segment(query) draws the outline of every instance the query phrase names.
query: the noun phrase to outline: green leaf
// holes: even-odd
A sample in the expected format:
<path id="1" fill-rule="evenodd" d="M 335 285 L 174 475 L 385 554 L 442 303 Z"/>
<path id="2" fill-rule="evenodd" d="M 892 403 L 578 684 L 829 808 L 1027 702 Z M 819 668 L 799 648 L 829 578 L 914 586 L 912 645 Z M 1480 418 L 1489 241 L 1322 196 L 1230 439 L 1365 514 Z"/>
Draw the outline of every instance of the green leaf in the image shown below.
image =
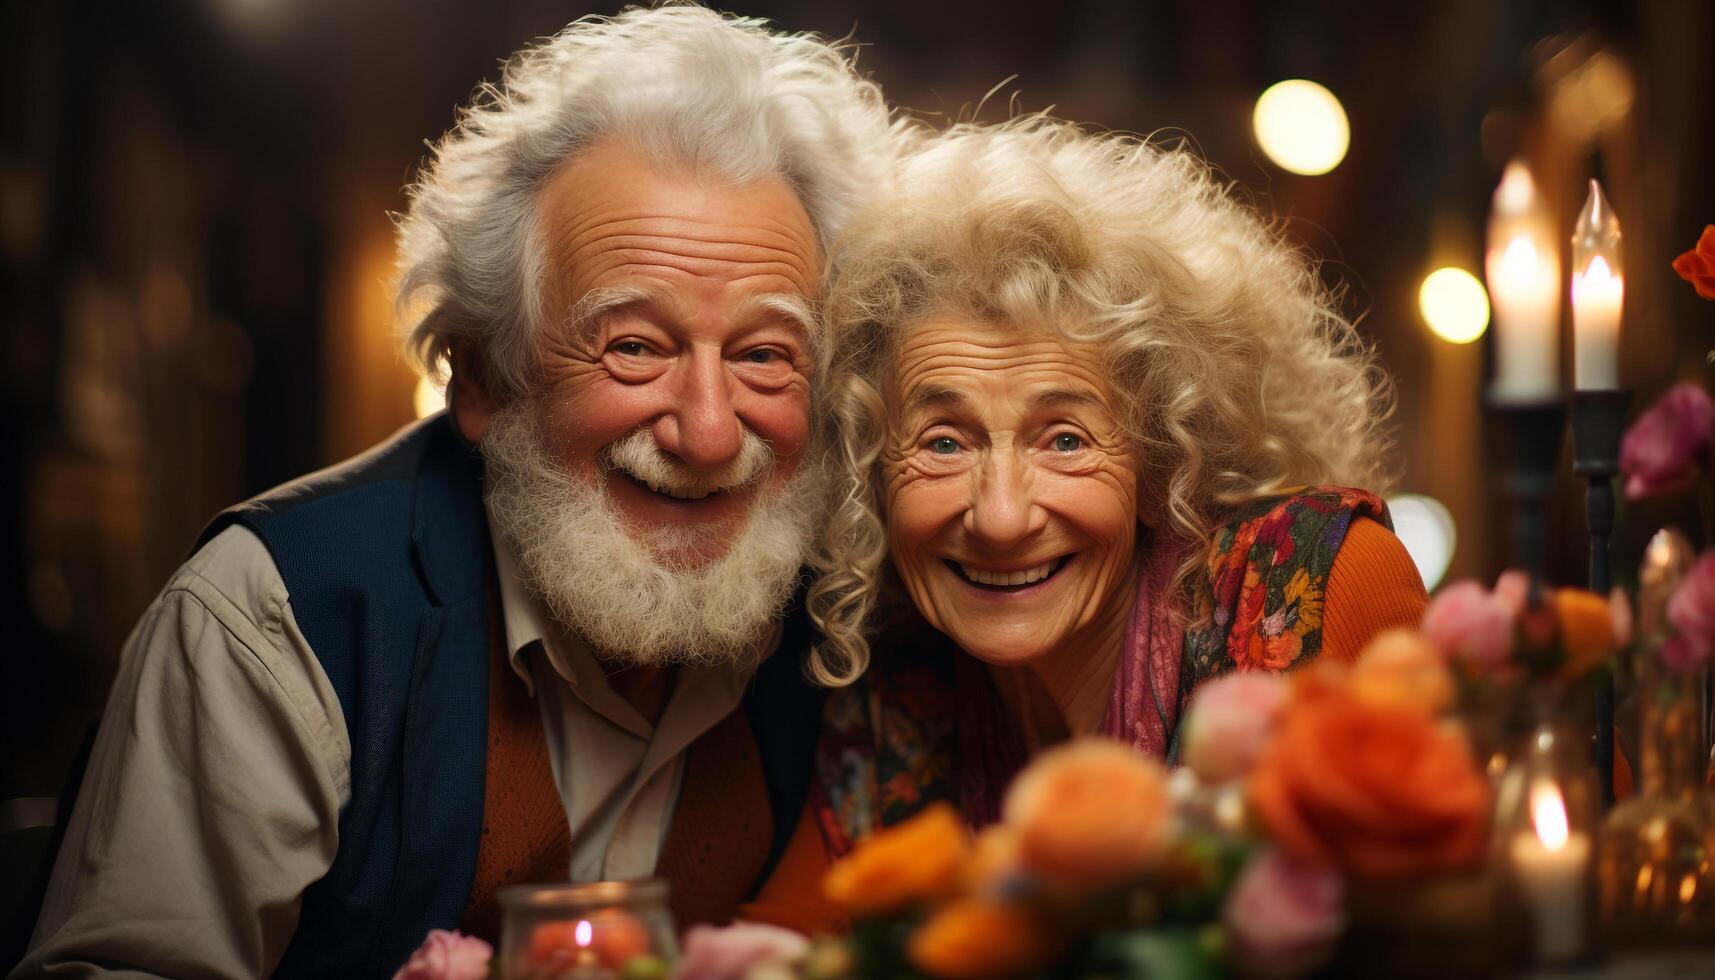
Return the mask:
<path id="1" fill-rule="evenodd" d="M 1119 980 L 1218 980 L 1222 975 L 1221 965 L 1215 954 L 1220 945 L 1210 941 L 1202 929 L 1170 929 L 1105 934 L 1094 938 L 1090 946 L 1089 963 L 1083 975 L 1109 977 Z"/>

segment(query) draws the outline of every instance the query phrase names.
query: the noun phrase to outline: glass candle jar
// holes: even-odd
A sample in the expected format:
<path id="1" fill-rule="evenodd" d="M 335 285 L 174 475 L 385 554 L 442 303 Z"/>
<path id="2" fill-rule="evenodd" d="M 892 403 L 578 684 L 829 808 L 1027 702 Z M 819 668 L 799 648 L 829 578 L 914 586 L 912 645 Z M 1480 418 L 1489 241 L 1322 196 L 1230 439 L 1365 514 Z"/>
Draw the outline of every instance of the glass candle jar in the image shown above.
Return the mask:
<path id="1" fill-rule="evenodd" d="M 678 956 L 674 925 L 667 903 L 668 883 L 660 878 L 633 882 L 601 882 L 585 884 L 513 886 L 498 892 L 503 915 L 499 961 L 502 980 L 645 980 L 667 976 L 669 965 Z"/>
<path id="2" fill-rule="evenodd" d="M 1510 761 L 1499 788 L 1493 838 L 1497 854 L 1508 870 L 1510 888 L 1530 923 L 1532 964 L 1561 965 L 1586 961 L 1594 955 L 1592 922 L 1595 910 L 1594 855 L 1598 816 L 1597 787 L 1591 773 L 1588 745 L 1593 697 L 1584 684 L 1564 688 L 1547 684 L 1529 692 L 1534 723 L 1524 744 Z"/>

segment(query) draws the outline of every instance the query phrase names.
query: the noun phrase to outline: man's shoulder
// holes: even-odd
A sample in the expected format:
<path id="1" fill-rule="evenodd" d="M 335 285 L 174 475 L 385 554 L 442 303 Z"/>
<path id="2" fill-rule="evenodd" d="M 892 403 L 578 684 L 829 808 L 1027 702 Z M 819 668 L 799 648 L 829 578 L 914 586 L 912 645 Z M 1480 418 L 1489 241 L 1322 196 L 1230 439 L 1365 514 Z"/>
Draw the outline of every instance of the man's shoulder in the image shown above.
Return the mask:
<path id="1" fill-rule="evenodd" d="M 263 541 L 252 531 L 239 524 L 222 529 L 199 547 L 176 572 L 165 591 L 181 590 L 192 593 L 209 606 L 211 598 L 217 597 L 259 624 L 265 623 L 285 602 L 285 590 L 274 560 Z"/>
<path id="2" fill-rule="evenodd" d="M 481 459 L 475 448 L 461 439 L 445 416 L 435 416 L 409 426 L 365 454 L 282 486 L 222 512 L 203 532 L 198 545 L 205 545 L 234 525 L 245 527 L 262 540 L 290 594 L 308 634 L 315 638 L 308 622 L 343 620 L 354 597 L 385 598 L 402 617 L 428 604 L 451 603 L 480 593 L 487 563 L 487 532 L 481 500 Z"/>
<path id="3" fill-rule="evenodd" d="M 270 489 L 221 513 L 198 538 L 201 547 L 234 523 L 248 525 L 254 530 L 264 522 L 292 513 L 300 508 L 391 484 L 402 484 L 416 479 L 426 456 L 432 453 L 475 452 L 461 443 L 446 417 L 439 414 L 404 427 L 383 442 L 354 457 Z"/>

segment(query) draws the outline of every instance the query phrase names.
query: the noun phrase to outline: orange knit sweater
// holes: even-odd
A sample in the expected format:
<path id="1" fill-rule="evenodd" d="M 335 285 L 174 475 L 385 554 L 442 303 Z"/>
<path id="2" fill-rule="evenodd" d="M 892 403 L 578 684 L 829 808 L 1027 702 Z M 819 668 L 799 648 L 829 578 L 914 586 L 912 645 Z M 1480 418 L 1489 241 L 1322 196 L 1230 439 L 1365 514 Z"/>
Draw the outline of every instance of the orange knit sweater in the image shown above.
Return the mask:
<path id="1" fill-rule="evenodd" d="M 1417 625 L 1428 599 L 1417 570 L 1398 538 L 1382 525 L 1365 517 L 1353 521 L 1331 568 L 1324 598 L 1322 654 L 1346 662 L 1353 661 L 1372 637 L 1390 628 Z M 843 931 L 847 924 L 843 911 L 822 896 L 821 881 L 832 861 L 811 806 L 806 806 L 789 847 L 757 898 L 739 910 L 739 918 L 775 924 L 807 933 Z"/>

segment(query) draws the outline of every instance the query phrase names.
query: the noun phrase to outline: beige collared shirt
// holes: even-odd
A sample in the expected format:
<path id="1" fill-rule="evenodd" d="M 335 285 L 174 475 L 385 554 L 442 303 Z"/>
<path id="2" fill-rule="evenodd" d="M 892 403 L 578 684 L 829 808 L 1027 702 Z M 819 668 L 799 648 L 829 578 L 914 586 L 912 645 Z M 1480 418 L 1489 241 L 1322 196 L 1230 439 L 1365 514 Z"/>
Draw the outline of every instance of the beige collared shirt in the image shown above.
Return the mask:
<path id="1" fill-rule="evenodd" d="M 658 724 L 652 724 L 613 689 L 591 649 L 569 632 L 556 627 L 539 602 L 524 589 L 510 548 L 498 533 L 492 535 L 498 569 L 507 647 L 515 671 L 530 685 L 541 706 L 550 759 L 572 833 L 571 880 L 630 880 L 653 874 L 679 792 L 688 746 L 737 708 L 759 658 L 746 658 L 747 666 L 680 668 Z M 780 641 L 778 625 L 766 640 L 765 653 L 772 653 Z"/>
<path id="2" fill-rule="evenodd" d="M 296 927 L 303 890 L 327 872 L 338 848 L 338 814 L 350 798 L 350 741 L 337 697 L 294 619 L 289 596 L 266 546 L 248 530 L 232 526 L 184 564 L 143 616 L 127 643 L 28 954 L 12 977 L 157 976 L 261 977 L 275 969 Z M 573 880 L 630 879 L 652 873 L 676 801 L 687 747 L 737 706 L 751 669 L 711 668 L 680 671 L 658 725 L 651 725 L 613 691 L 590 650 L 558 631 L 520 584 L 507 549 L 496 547 L 505 630 L 514 668 L 532 685 L 543 711 L 549 753 L 573 837 Z"/>

